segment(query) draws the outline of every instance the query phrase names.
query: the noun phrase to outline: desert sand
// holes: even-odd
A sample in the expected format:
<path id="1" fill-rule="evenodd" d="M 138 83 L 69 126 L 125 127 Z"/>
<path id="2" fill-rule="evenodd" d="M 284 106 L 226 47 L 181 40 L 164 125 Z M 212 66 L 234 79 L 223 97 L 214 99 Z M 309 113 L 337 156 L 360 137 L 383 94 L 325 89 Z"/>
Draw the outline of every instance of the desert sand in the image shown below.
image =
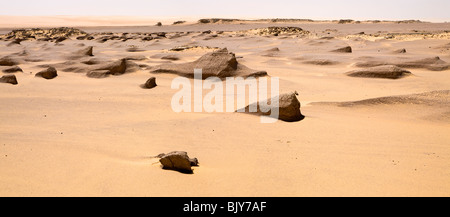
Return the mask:
<path id="1" fill-rule="evenodd" d="M 199 23 L 192 21 L 176 25 L 170 23 L 157 27 L 155 22 L 125 26 L 91 25 L 66 21 L 52 25 L 8 25 L 1 23 L 0 58 L 9 57 L 23 71 L 0 65 L 0 76 L 15 74 L 18 84 L 0 83 L 0 196 L 290 196 L 450 196 L 450 23 L 382 22 L 341 23 L 334 21 L 311 22 L 307 21 L 272 22 L 268 21 Z M 269 78 L 279 77 L 281 93 L 297 91 L 304 119 L 300 121 L 262 124 L 259 117 L 242 113 L 174 112 L 171 107 L 171 98 L 178 90 L 170 88 L 172 80 L 180 75 L 173 73 L 153 73 L 154 69 L 165 64 L 183 64 L 195 61 L 204 55 L 223 48 L 234 53 L 238 62 L 252 69 L 266 71 Z M 28 38 L 20 42 L 7 35 L 17 27 L 46 27 L 55 25 L 73 27 L 82 31 L 64 38 Z M 162 169 L 157 154 L 184 150 L 192 157 L 197 157 L 199 165 L 191 174 Z M 57 71 L 57 77 L 46 79 L 34 75 L 53 66 Z M 108 72 L 110 65 L 124 63 L 127 67 L 117 73 Z M 157 86 L 150 89 L 140 88 L 151 77 L 155 77 Z M 267 27 L 296 27 L 292 28 L 271 28 Z M 358 76 L 348 76 L 356 71 Z"/>

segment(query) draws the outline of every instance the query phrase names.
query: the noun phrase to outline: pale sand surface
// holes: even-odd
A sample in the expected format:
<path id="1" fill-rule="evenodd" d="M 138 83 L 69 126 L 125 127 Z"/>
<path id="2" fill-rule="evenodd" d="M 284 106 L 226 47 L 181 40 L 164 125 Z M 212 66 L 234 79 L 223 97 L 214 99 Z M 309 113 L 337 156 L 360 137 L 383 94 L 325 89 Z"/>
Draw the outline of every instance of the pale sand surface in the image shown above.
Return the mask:
<path id="1" fill-rule="evenodd" d="M 419 68 L 409 70 L 414 74 L 397 80 L 347 77 L 344 73 L 358 68 L 353 65 L 362 60 L 374 58 L 383 60 L 402 59 L 412 60 L 436 56 L 450 64 L 450 51 L 445 47 L 450 41 L 448 36 L 429 38 L 410 36 L 398 39 L 385 39 L 373 37 L 346 37 L 364 31 L 367 35 L 385 31 L 395 33 L 431 32 L 436 34 L 450 29 L 449 23 L 377 24 L 297 23 L 293 24 L 254 24 L 222 24 L 166 26 L 114 27 L 80 27 L 87 32 L 177 32 L 194 31 L 194 33 L 174 39 L 162 39 L 145 42 L 138 40 L 98 42 L 72 39 L 64 41 L 58 47 L 52 42 L 22 41 L 21 45 L 7 46 L 8 41 L 0 41 L 0 57 L 25 50 L 33 57 L 45 59 L 41 62 L 20 62 L 23 73 L 16 73 L 18 85 L 0 84 L 0 196 L 450 196 L 450 124 L 449 95 L 444 95 L 433 103 L 419 103 L 413 100 L 386 104 L 357 104 L 353 106 L 310 102 L 343 102 L 390 96 L 406 95 L 450 89 L 450 70 L 435 71 Z M 304 120 L 291 123 L 280 121 L 273 124 L 261 124 L 258 116 L 235 113 L 174 113 L 169 102 L 177 91 L 170 88 L 174 74 L 151 74 L 146 68 L 132 73 L 100 79 L 89 78 L 83 73 L 71 73 L 58 70 L 58 77 L 50 80 L 33 77 L 41 64 L 65 62 L 70 53 L 81 48 L 80 43 L 94 46 L 94 57 L 115 60 L 126 56 L 143 55 L 149 59 L 134 62 L 153 66 L 167 61 L 149 57 L 163 53 L 178 54 L 181 58 L 178 63 L 192 61 L 212 50 L 200 49 L 172 52 L 167 49 L 190 43 L 201 46 L 224 47 L 242 57 L 237 61 L 253 69 L 266 70 L 269 75 L 280 77 L 280 92 L 298 91 Z M 198 36 L 200 31 L 208 30 L 237 31 L 273 26 L 297 26 L 318 35 L 305 38 L 244 35 L 240 37 L 228 31 L 214 39 L 202 40 L 207 36 Z M 157 159 L 150 156 L 176 150 L 187 151 L 190 157 L 198 157 L 200 166 L 194 168 L 194 174 L 186 174 L 162 169 Z M 306 64 L 302 61 L 323 59 L 337 61 L 335 65 L 320 65 Z M 154 75 L 158 86 L 149 90 L 138 87 Z M 353 53 L 333 53 L 328 51 L 348 45 L 352 47 Z M 264 51 L 278 46 L 280 51 L 271 57 L 262 56 Z M 142 48 L 143 52 L 127 52 L 126 48 L 132 45 Z M 405 54 L 391 53 L 402 48 L 407 50 Z M 329 40 L 318 38 L 329 35 L 337 37 Z M 12 30 L 5 25 L 2 34 Z"/>

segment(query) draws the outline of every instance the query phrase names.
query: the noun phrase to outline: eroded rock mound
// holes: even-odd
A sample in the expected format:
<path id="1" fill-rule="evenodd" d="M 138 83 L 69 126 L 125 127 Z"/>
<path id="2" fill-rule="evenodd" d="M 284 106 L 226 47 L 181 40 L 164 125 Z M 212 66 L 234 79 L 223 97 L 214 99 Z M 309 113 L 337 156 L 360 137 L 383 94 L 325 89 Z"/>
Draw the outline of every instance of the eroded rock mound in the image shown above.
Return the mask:
<path id="1" fill-rule="evenodd" d="M 334 65 L 339 64 L 339 62 L 331 60 L 325 59 L 317 59 L 313 60 L 309 60 L 302 62 L 306 64 L 317 65 L 323 66 L 328 65 Z"/>
<path id="2" fill-rule="evenodd" d="M 0 58 L 0 66 L 11 66 L 18 65 L 18 62 L 10 57 L 9 56 L 5 56 L 5 57 Z"/>
<path id="3" fill-rule="evenodd" d="M 86 48 L 82 49 L 77 52 L 78 55 L 83 56 L 94 56 L 93 53 L 93 46 L 89 46 Z"/>
<path id="4" fill-rule="evenodd" d="M 108 64 L 105 65 L 96 69 L 97 70 L 106 70 L 110 71 L 110 74 L 113 75 L 120 75 L 122 74 L 136 71 L 139 67 L 137 64 L 124 58 L 122 59 L 121 59 L 112 63 Z"/>
<path id="5" fill-rule="evenodd" d="M 160 58 L 166 60 L 171 60 L 175 61 L 180 59 L 179 56 L 171 54 L 167 55 L 165 55 Z"/>
<path id="6" fill-rule="evenodd" d="M 331 51 L 331 52 L 344 53 L 352 53 L 352 48 L 350 46 L 346 46 L 346 47 L 339 48 Z"/>
<path id="7" fill-rule="evenodd" d="M 274 57 L 278 55 L 280 51 L 281 50 L 277 47 L 276 47 L 269 49 L 262 52 L 261 56 L 270 57 Z"/>
<path id="8" fill-rule="evenodd" d="M 18 66 L 13 66 L 2 70 L 4 73 L 11 73 L 20 72 L 18 71 L 23 72 L 23 70 Z"/>
<path id="9" fill-rule="evenodd" d="M 88 47 L 81 49 L 77 51 L 76 51 L 67 58 L 70 59 L 74 60 L 76 59 L 80 59 L 84 57 L 87 57 L 94 56 L 93 53 L 93 46 L 88 46 Z"/>
<path id="10" fill-rule="evenodd" d="M 52 79 L 56 77 L 57 77 L 57 70 L 53 67 L 48 67 L 48 68 L 39 72 L 35 74 L 35 77 L 41 77 L 47 79 Z"/>
<path id="11" fill-rule="evenodd" d="M 359 62 L 355 64 L 358 67 L 371 67 L 385 65 L 393 65 L 404 68 L 423 68 L 434 71 L 441 71 L 449 69 L 450 65 L 446 62 L 442 60 L 437 56 L 435 57 L 427 58 L 415 60 L 406 61 L 404 60 L 386 61 L 368 60 L 370 61 Z"/>
<path id="12" fill-rule="evenodd" d="M 88 77 L 93 78 L 103 78 L 107 77 L 111 74 L 109 70 L 94 70 L 89 72 L 85 75 Z"/>
<path id="13" fill-rule="evenodd" d="M 221 78 L 239 76 L 245 77 L 254 76 L 263 76 L 267 75 L 267 71 L 261 71 L 253 70 L 237 62 L 236 58 L 234 53 L 230 52 L 225 48 L 224 48 L 217 51 L 205 54 L 194 62 L 178 64 L 163 64 L 155 67 L 151 72 L 156 73 L 170 73 L 177 74 L 181 76 L 190 77 L 194 77 L 194 69 L 202 69 L 202 78 L 205 79 L 209 77 L 214 76 Z"/>
<path id="14" fill-rule="evenodd" d="M 298 95 L 297 91 L 292 92 L 284 94 L 278 96 L 279 103 L 278 108 L 279 112 L 278 119 L 289 122 L 293 122 L 303 120 L 304 116 L 301 113 L 300 109 L 301 105 L 299 101 L 296 96 Z M 244 108 L 244 112 L 257 115 L 263 115 L 267 116 L 271 114 L 271 110 L 275 106 L 270 103 L 276 98 L 273 98 L 259 102 L 255 105 L 256 104 L 251 104 Z M 249 108 L 256 105 L 257 111 L 252 113 Z"/>
<path id="15" fill-rule="evenodd" d="M 198 166 L 198 162 L 197 158 L 189 158 L 187 152 L 181 151 L 174 151 L 172 152 L 158 155 L 160 158 L 159 162 L 163 165 L 163 169 L 167 169 L 174 170 L 186 173 L 193 173 L 192 166 Z"/>
<path id="16" fill-rule="evenodd" d="M 438 90 L 436 91 L 427 92 L 423 93 L 406 95 L 390 96 L 373 98 L 355 101 L 337 102 L 314 102 L 309 105 L 333 105 L 341 107 L 369 106 L 386 105 L 399 105 L 403 104 L 410 105 L 420 105 L 431 106 L 435 108 L 443 108 L 447 109 L 450 108 L 450 90 Z"/>
<path id="17" fill-rule="evenodd" d="M 9 84 L 17 85 L 18 83 L 15 75 L 5 75 L 1 77 L 0 78 L 0 83 L 11 83 Z"/>
<path id="18" fill-rule="evenodd" d="M 355 77 L 377 78 L 396 79 L 404 77 L 408 75 L 411 75 L 411 72 L 401 68 L 394 65 L 381 65 L 383 66 L 379 66 L 362 69 L 356 70 L 351 71 L 346 73 L 348 76 Z"/>

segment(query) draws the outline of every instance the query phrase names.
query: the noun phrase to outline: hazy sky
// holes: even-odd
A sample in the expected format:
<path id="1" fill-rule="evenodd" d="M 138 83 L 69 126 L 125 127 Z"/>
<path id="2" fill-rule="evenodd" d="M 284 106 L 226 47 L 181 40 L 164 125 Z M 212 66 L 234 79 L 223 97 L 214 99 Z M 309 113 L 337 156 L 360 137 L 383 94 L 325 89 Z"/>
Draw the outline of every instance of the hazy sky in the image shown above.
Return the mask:
<path id="1" fill-rule="evenodd" d="M 450 0 L 376 0 L 372 1 L 362 0 L 246 0 L 227 0 L 223 1 L 211 0 L 122 0 L 118 1 L 112 0 L 27 0 L 18 1 L 11 0 L 1 2 L 0 15 L 97 15 L 144 16 L 167 17 L 209 17 L 232 18 L 299 18 L 322 19 L 339 19 L 343 18 L 354 19 L 389 19 L 393 20 L 406 19 L 416 19 L 432 21 L 450 21 Z"/>

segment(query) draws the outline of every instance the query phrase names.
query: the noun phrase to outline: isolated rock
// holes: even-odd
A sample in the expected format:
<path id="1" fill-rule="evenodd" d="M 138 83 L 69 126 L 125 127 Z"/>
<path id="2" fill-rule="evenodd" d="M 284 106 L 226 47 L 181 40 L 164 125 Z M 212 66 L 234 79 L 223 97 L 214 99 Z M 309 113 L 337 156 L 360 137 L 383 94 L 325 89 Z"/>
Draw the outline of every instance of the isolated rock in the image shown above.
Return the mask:
<path id="1" fill-rule="evenodd" d="M 107 77 L 111 74 L 109 70 L 94 70 L 89 72 L 85 75 L 88 77 L 93 78 L 103 78 Z"/>
<path id="2" fill-rule="evenodd" d="M 18 66 L 13 66 L 8 68 L 7 68 L 3 70 L 1 70 L 5 73 L 11 73 L 20 72 L 18 71 L 23 72 L 23 70 Z"/>
<path id="3" fill-rule="evenodd" d="M 5 57 L 0 58 L 0 66 L 13 66 L 18 64 L 18 62 L 10 57 L 9 56 L 5 56 Z"/>
<path id="4" fill-rule="evenodd" d="M 141 85 L 142 88 L 146 89 L 150 89 L 157 86 L 156 82 L 156 78 L 154 77 L 152 77 L 148 79 L 145 84 Z"/>
<path id="5" fill-rule="evenodd" d="M 11 83 L 9 84 L 17 85 L 18 83 L 15 75 L 5 75 L 1 77 L 0 78 L 0 83 Z"/>
<path id="6" fill-rule="evenodd" d="M 154 26 L 162 26 L 162 24 L 163 23 L 159 22 Z"/>
<path id="7" fill-rule="evenodd" d="M 57 70 L 53 67 L 48 67 L 48 68 L 35 74 L 35 77 L 41 77 L 47 79 L 52 79 L 56 77 L 57 77 Z"/>
<path id="8" fill-rule="evenodd" d="M 299 121 L 304 119 L 304 117 L 301 113 L 300 109 L 301 105 L 296 96 L 298 95 L 297 91 L 293 92 L 279 95 L 279 106 L 278 104 L 279 114 L 278 119 L 289 122 Z M 258 115 L 263 115 L 267 116 L 271 114 L 271 110 L 274 106 L 270 104 L 274 98 L 273 98 L 256 103 L 246 106 L 244 112 L 246 113 Z M 250 112 L 250 106 L 256 106 L 257 110 L 256 112 Z M 263 112 L 262 110 L 266 111 L 268 112 Z"/>
<path id="9" fill-rule="evenodd" d="M 330 51 L 332 52 L 345 53 L 352 53 L 352 48 L 349 46 L 348 46 L 334 50 Z"/>
<path id="10" fill-rule="evenodd" d="M 238 64 L 234 53 L 228 52 L 227 48 L 224 48 L 217 51 L 205 54 L 194 62 L 177 64 L 169 63 L 171 64 L 163 64 L 155 67 L 152 71 L 154 73 L 171 73 L 176 74 L 187 77 L 194 77 L 194 69 L 202 69 L 202 78 L 205 79 L 211 76 L 215 76 L 221 78 L 239 76 L 245 77 L 254 76 L 263 76 L 267 75 L 267 71 L 261 71 L 253 70 L 241 64 Z"/>
<path id="11" fill-rule="evenodd" d="M 396 79 L 401 78 L 407 75 L 411 75 L 411 72 L 396 66 L 392 65 L 381 65 L 383 66 L 379 66 L 362 69 L 356 70 L 351 71 L 346 73 L 348 76 L 355 77 L 377 78 Z"/>
<path id="12" fill-rule="evenodd" d="M 192 159 L 188 157 L 187 152 L 181 151 L 174 151 L 172 152 L 158 155 L 160 158 L 159 162 L 163 165 L 163 169 L 169 169 L 187 173 L 192 173 L 193 171 L 191 167 L 194 166 L 198 166 L 198 162 L 197 158 L 192 158 Z"/>

